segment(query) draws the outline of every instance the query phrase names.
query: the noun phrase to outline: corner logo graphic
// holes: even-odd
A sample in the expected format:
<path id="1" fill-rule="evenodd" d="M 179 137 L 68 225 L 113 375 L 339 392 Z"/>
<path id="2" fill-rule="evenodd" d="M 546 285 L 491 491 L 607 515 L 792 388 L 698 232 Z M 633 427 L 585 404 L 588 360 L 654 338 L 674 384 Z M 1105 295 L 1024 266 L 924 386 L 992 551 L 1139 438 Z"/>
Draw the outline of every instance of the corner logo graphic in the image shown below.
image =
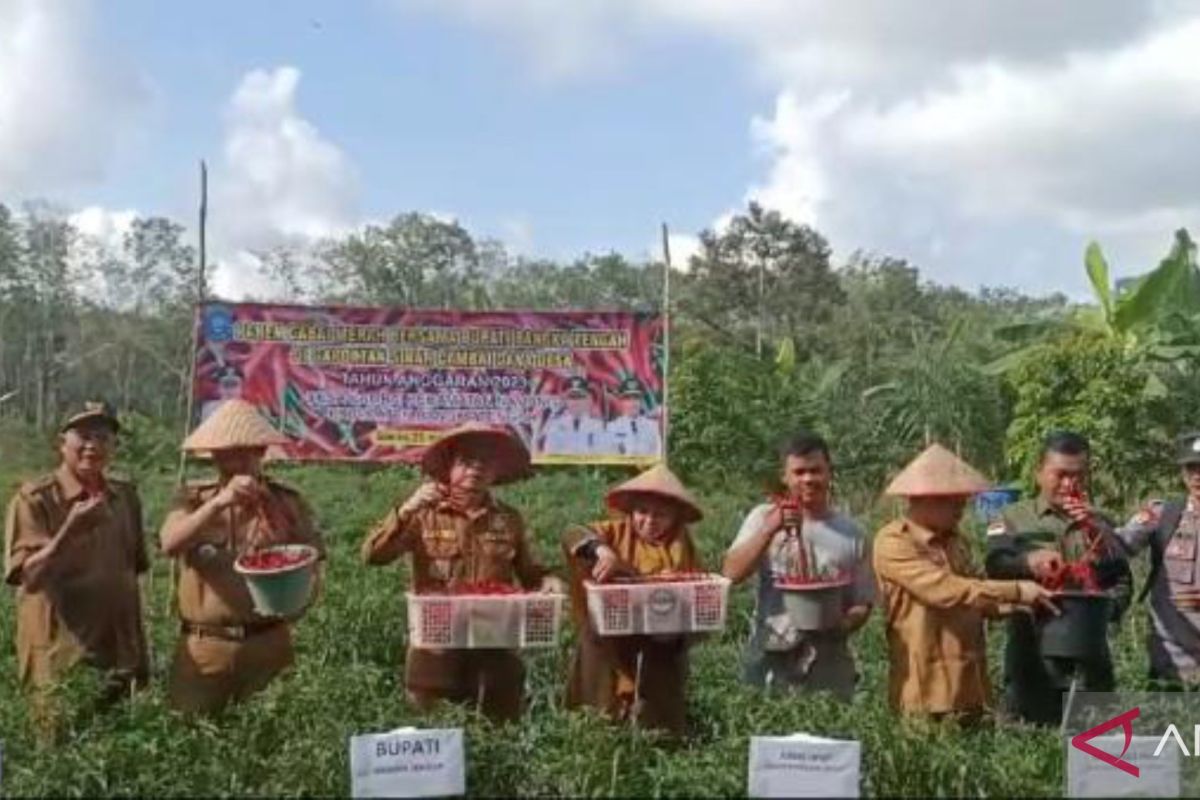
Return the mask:
<path id="1" fill-rule="evenodd" d="M 1131 745 L 1133 733 L 1132 721 L 1139 716 L 1140 708 L 1136 707 L 1071 738 L 1071 745 L 1079 750 L 1131 775 L 1136 778 L 1140 777 L 1140 768 L 1122 759 Z M 1091 739 L 1106 733 L 1119 726 L 1123 729 L 1125 740 L 1125 744 L 1119 756 L 1114 756 L 1099 749 L 1089 743 Z"/>

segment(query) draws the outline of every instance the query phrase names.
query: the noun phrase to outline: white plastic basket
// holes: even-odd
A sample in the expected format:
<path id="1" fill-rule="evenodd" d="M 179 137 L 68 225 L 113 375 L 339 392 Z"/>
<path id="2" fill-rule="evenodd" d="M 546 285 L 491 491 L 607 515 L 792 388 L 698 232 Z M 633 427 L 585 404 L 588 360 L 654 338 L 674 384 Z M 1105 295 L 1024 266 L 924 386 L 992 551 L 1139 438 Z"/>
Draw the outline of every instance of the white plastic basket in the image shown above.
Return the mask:
<path id="1" fill-rule="evenodd" d="M 676 582 L 619 582 L 600 584 L 590 581 L 584 581 L 589 615 L 599 636 L 617 636 L 647 634 L 665 634 L 721 631 L 725 627 L 729 579 L 717 574 L 710 574 L 703 578 Z"/>
<path id="2" fill-rule="evenodd" d="M 560 594 L 526 593 L 507 595 L 444 595 L 407 592 L 409 641 L 412 646 L 421 649 L 530 648 L 554 646 L 562 620 L 565 597 Z"/>

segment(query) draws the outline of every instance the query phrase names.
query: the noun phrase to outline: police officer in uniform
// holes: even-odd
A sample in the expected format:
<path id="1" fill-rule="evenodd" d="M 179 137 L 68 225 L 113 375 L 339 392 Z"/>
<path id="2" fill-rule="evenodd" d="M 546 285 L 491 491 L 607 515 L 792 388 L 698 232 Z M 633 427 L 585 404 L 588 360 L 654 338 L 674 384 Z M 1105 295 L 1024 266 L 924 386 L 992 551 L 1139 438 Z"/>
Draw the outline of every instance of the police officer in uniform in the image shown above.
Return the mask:
<path id="1" fill-rule="evenodd" d="M 619 415 L 606 424 L 607 454 L 630 456 L 661 456 L 661 444 L 658 422 L 642 413 L 644 389 L 637 377 L 630 375 L 619 384 L 616 402 Z"/>
<path id="2" fill-rule="evenodd" d="M 1139 601 L 1149 595 L 1151 628 L 1148 635 L 1150 678 L 1171 687 L 1200 684 L 1200 577 L 1197 570 L 1198 555 L 1197 540 L 1200 535 L 1200 431 L 1179 436 L 1176 442 L 1175 460 L 1181 469 L 1186 495 L 1176 497 L 1153 499 L 1146 503 L 1118 533 L 1131 557 L 1150 549 L 1151 570 L 1139 595 Z"/>
<path id="3" fill-rule="evenodd" d="M 554 417 L 547 425 L 542 452 L 551 455 L 585 455 L 594 452 L 604 438 L 604 423 L 591 414 L 592 403 L 589 382 L 584 376 L 572 376 L 567 381 L 564 393 L 565 410 Z"/>
<path id="4" fill-rule="evenodd" d="M 119 424 L 111 406 L 93 401 L 62 424 L 59 440 L 60 466 L 52 473 L 22 486 L 8 505 L 5 541 L 5 582 L 16 588 L 16 643 L 19 681 L 31 692 L 33 716 L 40 741 L 48 744 L 60 735 L 65 709 L 53 689 L 80 664 L 99 671 L 103 687 L 98 703 L 104 707 L 128 695 L 130 687 L 146 683 L 149 671 L 138 578 L 149 566 L 144 540 L 140 499 L 135 485 L 106 475 L 106 468 L 114 453 Z"/>
<path id="5" fill-rule="evenodd" d="M 1096 527 L 1101 538 L 1093 564 L 1100 590 L 1113 592 L 1113 622 L 1120 617 L 1130 600 L 1132 578 L 1122 545 L 1115 535 L 1111 521 L 1078 499 L 1089 478 L 1090 446 L 1086 438 L 1074 432 L 1054 432 L 1045 439 L 1036 476 L 1038 497 L 1009 505 L 988 525 L 986 570 L 992 579 L 1043 580 L 1058 571 L 1066 561 L 1081 558 L 1087 547 L 1086 524 Z M 1062 695 L 1076 678 L 1078 691 L 1105 692 L 1114 690 L 1115 680 L 1107 641 L 1096 658 L 1078 662 L 1042 655 L 1037 622 L 1024 614 L 1010 618 L 1005 657 L 1006 711 L 1026 721 L 1058 725 L 1062 717 Z"/>

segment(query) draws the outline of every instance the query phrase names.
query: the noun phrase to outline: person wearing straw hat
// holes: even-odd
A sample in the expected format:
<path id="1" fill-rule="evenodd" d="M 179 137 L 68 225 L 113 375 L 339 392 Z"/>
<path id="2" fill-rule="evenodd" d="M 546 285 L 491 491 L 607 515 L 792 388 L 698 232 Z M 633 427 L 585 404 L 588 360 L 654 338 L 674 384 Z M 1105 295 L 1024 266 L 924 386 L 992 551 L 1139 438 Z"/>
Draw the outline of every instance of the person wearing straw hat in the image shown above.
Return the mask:
<path id="1" fill-rule="evenodd" d="M 1113 594 L 1111 621 L 1118 620 L 1130 603 L 1133 579 L 1124 552 L 1110 519 L 1090 506 L 1084 493 L 1090 474 L 1090 443 L 1081 434 L 1058 430 L 1045 437 L 1035 474 L 1038 496 L 1009 505 L 987 526 L 987 574 L 993 578 L 1046 580 L 1062 570 L 1065 562 L 1083 559 L 1093 567 L 1098 588 Z M 1079 691 L 1108 692 L 1115 688 L 1115 677 L 1107 640 L 1098 643 L 1095 657 L 1078 661 L 1043 654 L 1038 622 L 1025 616 L 1010 619 L 1005 652 L 1006 711 L 1022 720 L 1048 725 L 1060 725 L 1063 712 L 1063 695 L 1074 683 Z"/>
<path id="2" fill-rule="evenodd" d="M 217 471 L 217 478 L 190 483 L 177 494 L 160 531 L 162 553 L 178 561 L 180 569 L 175 596 L 182 629 L 170 671 L 168 700 L 175 709 L 191 713 L 213 713 L 264 688 L 294 660 L 291 625 L 303 612 L 289 618 L 261 616 L 256 612 L 245 579 L 234 570 L 234 562 L 243 552 L 266 545 L 305 544 L 315 548 L 323 560 L 324 546 L 309 505 L 296 490 L 262 474 L 261 467 L 268 448 L 288 443 L 248 401 L 229 398 L 183 442 L 185 453 L 211 456 Z"/>
<path id="3" fill-rule="evenodd" d="M 783 497 L 750 510 L 724 559 L 723 573 L 737 584 L 755 573 L 758 578 L 754 630 L 745 650 L 743 678 L 750 685 L 828 691 L 844 702 L 851 701 L 857 681 L 857 669 L 847 639 L 867 621 L 874 601 L 874 581 L 870 566 L 870 549 L 860 525 L 832 507 L 830 494 L 833 466 L 828 445 L 822 437 L 802 431 L 789 438 L 780 449 L 780 481 L 785 490 Z M 784 604 L 783 590 L 776 587 L 776 580 L 799 573 L 807 575 L 832 574 L 844 576 L 849 584 L 842 590 L 841 613 L 836 626 L 822 631 L 798 631 Z"/>
<path id="4" fill-rule="evenodd" d="M 1196 567 L 1200 559 L 1200 462 L 1200 431 L 1178 436 L 1175 442 L 1175 457 L 1186 493 L 1181 496 L 1149 500 L 1118 532 L 1127 553 L 1131 558 L 1150 548 L 1150 569 L 1138 597 L 1138 603 L 1150 596 L 1150 627 L 1147 634 L 1150 679 L 1174 690 L 1200 685 L 1200 576 Z"/>
<path id="5" fill-rule="evenodd" d="M 362 559 L 369 565 L 387 565 L 411 553 L 413 590 L 417 592 L 441 591 L 465 583 L 496 581 L 529 589 L 559 593 L 563 584 L 540 565 L 530 545 L 522 517 L 515 509 L 493 498 L 491 487 L 511 483 L 528 475 L 531 457 L 523 441 L 510 429 L 469 422 L 447 432 L 425 450 L 420 464 L 427 480 L 402 503 L 395 505 L 370 533 L 361 546 Z M 506 649 L 438 650 L 408 647 L 404 679 L 409 700 L 423 711 L 439 701 L 478 702 L 481 711 L 493 721 L 516 720 L 522 712 L 525 668 L 517 651 Z"/>
<path id="6" fill-rule="evenodd" d="M 5 582 L 16 588 L 16 644 L 19 680 L 31 693 L 32 715 L 40 742 L 49 744 L 59 736 L 66 711 L 54 690 L 80 664 L 101 672 L 100 707 L 109 705 L 148 681 L 149 669 L 138 578 L 149 566 L 144 540 L 141 504 L 135 484 L 106 475 L 121 427 L 110 405 L 91 401 L 63 422 L 58 437 L 59 466 L 53 473 L 22 485 L 8 504 L 5 531 Z"/>
<path id="7" fill-rule="evenodd" d="M 570 568 L 573 615 L 580 632 L 570 669 L 566 693 L 566 708 L 591 706 L 620 721 L 634 717 L 639 724 L 680 736 L 685 732 L 688 653 L 691 636 L 600 638 L 588 615 L 583 580 L 588 579 L 603 583 L 624 575 L 634 576 L 700 571 L 701 564 L 687 527 L 701 520 L 702 512 L 692 495 L 665 465 L 658 465 L 609 491 L 606 501 L 616 518 L 570 528 L 562 537 L 562 547 Z"/>
<path id="8" fill-rule="evenodd" d="M 906 515 L 884 526 L 875 536 L 873 562 L 883 607 L 890 665 L 888 697 L 890 705 L 900 712 L 974 718 L 990 706 L 991 688 L 988 673 L 984 619 L 1031 607 L 1056 612 L 1049 591 L 1031 580 L 989 580 L 979 577 L 958 527 L 969 498 L 990 485 L 977 471 L 935 442 L 895 477 L 885 493 L 907 499 Z"/>

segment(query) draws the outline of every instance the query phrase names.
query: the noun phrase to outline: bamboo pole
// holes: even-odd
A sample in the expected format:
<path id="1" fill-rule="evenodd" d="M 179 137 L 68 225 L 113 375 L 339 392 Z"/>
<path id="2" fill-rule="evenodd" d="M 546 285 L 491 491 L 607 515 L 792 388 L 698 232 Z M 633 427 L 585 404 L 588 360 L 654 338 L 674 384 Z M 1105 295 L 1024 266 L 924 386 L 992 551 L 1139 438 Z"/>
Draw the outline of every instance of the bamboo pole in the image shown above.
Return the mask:
<path id="1" fill-rule="evenodd" d="M 197 355 L 199 343 L 202 307 L 207 295 L 206 278 L 206 232 L 207 210 L 207 167 L 203 158 L 200 162 L 200 198 L 198 216 L 199 227 L 198 232 L 198 264 L 187 384 L 185 388 L 185 413 L 181 442 L 189 433 L 195 409 L 195 394 L 194 389 Z M 174 597 L 178 578 L 178 559 L 170 559 L 170 590 L 166 596 L 166 613 L 170 614 L 170 607 Z M 181 489 L 185 484 L 187 468 L 187 455 L 181 447 L 176 482 Z"/>
<path id="2" fill-rule="evenodd" d="M 189 433 L 195 409 L 194 384 L 201 323 L 200 316 L 202 306 L 206 298 L 206 230 L 207 208 L 207 170 L 205 162 L 201 159 L 200 164 L 199 244 L 198 250 L 199 260 L 197 276 L 187 387 L 186 385 L 186 407 L 182 440 Z M 181 449 L 177 477 L 177 484 L 183 486 L 185 480 L 187 464 L 187 455 Z"/>
<path id="3" fill-rule="evenodd" d="M 661 458 L 664 465 L 668 465 L 669 405 L 670 338 L 671 327 L 670 304 L 670 280 L 672 268 L 668 226 L 664 221 L 661 226 L 664 265 L 663 276 L 663 301 L 662 305 L 663 327 L 663 349 L 662 403 L 661 408 L 662 434 L 660 440 Z"/>

